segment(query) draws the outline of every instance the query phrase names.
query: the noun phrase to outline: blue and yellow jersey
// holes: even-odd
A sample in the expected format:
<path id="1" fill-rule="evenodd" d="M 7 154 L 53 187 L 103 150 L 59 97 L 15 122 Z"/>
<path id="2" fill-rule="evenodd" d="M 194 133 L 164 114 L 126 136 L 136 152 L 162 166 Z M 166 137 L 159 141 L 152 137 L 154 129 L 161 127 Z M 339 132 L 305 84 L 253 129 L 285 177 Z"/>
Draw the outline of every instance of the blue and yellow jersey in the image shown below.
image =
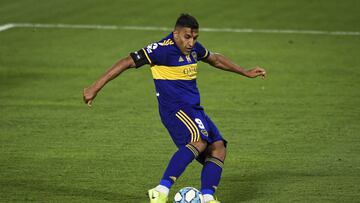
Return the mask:
<path id="1" fill-rule="evenodd" d="M 173 111 L 182 106 L 196 106 L 200 107 L 200 95 L 196 83 L 196 79 L 198 70 L 197 63 L 200 60 L 206 59 L 209 55 L 208 50 L 203 47 L 198 41 L 189 55 L 184 55 L 177 46 L 173 38 L 173 34 L 172 33 L 158 42 L 153 43 L 138 51 L 130 54 L 134 61 L 137 67 L 139 67 L 145 64 L 150 64 L 153 78 L 155 83 L 156 93 L 159 105 L 160 113 L 164 113 Z"/>

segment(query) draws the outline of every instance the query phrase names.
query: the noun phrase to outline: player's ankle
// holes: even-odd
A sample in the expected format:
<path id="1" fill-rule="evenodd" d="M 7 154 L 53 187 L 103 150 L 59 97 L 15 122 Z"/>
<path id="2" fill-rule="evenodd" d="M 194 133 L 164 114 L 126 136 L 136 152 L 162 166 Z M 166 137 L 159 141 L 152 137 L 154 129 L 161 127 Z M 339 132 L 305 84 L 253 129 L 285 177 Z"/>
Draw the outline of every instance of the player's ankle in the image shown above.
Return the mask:
<path id="1" fill-rule="evenodd" d="M 168 187 L 161 185 L 159 185 L 155 187 L 155 190 L 167 196 L 169 195 L 169 193 L 170 189 Z"/>
<path id="2" fill-rule="evenodd" d="M 215 200 L 213 195 L 209 194 L 205 194 L 203 195 L 204 199 L 205 203 L 206 203 L 210 201 Z"/>

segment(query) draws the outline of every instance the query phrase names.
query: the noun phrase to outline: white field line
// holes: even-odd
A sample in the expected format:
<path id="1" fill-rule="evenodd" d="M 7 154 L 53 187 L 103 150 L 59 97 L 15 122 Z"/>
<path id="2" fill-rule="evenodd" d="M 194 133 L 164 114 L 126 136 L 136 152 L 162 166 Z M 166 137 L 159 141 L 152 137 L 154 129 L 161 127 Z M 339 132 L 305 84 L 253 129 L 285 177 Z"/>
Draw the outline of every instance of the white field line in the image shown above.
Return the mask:
<path id="1" fill-rule="evenodd" d="M 152 31 L 171 31 L 172 28 L 163 27 L 145 26 L 128 26 L 106 25 L 96 25 L 74 24 L 42 24 L 34 23 L 36 24 L 30 23 L 11 23 L 13 24 L 8 24 L 0 26 L 0 32 L 8 29 L 16 27 L 25 28 L 57 28 L 80 29 L 89 29 L 112 30 L 131 30 Z M 284 34 L 297 34 L 318 35 L 322 35 L 355 36 L 360 36 L 360 32 L 354 31 L 331 31 L 309 30 L 293 30 L 271 29 L 258 29 L 242 28 L 244 29 L 236 28 L 199 28 L 203 32 L 218 32 L 241 33 L 261 33 Z"/>
<path id="2" fill-rule="evenodd" d="M 3 31 L 4 31 L 11 28 L 15 27 L 15 25 L 13 24 L 6 24 L 4 25 L 0 25 L 0 32 Z"/>

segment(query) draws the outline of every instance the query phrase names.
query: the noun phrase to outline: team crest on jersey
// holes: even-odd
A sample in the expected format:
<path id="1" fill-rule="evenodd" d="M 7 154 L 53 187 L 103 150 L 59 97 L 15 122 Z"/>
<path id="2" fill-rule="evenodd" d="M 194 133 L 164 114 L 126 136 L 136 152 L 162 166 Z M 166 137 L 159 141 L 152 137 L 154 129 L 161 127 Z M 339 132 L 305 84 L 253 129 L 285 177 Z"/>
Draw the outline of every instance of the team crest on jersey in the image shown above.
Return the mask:
<path id="1" fill-rule="evenodd" d="M 193 52 L 191 53 L 195 61 L 197 61 L 197 56 L 196 52 Z"/>
<path id="2" fill-rule="evenodd" d="M 156 49 L 158 47 L 158 43 L 153 43 L 149 45 L 148 45 L 146 49 L 146 50 L 148 53 L 152 53 L 152 51 Z"/>
<path id="3" fill-rule="evenodd" d="M 166 39 L 168 40 L 165 40 L 161 43 L 157 43 L 161 46 L 165 46 L 172 45 L 175 43 L 170 39 Z"/>
<path id="4" fill-rule="evenodd" d="M 187 62 L 191 63 L 190 62 L 192 61 L 189 55 L 186 55 L 186 58 Z"/>
<path id="5" fill-rule="evenodd" d="M 208 137 L 208 132 L 204 129 L 202 129 L 201 132 L 202 134 Z"/>

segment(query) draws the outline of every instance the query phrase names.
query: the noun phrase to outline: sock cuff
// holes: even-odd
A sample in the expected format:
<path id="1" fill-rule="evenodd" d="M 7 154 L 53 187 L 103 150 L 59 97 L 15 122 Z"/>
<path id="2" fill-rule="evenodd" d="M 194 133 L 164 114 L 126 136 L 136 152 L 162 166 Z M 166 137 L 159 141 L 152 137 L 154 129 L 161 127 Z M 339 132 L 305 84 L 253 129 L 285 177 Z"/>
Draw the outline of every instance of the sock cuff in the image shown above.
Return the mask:
<path id="1" fill-rule="evenodd" d="M 155 187 L 155 190 L 161 193 L 166 195 L 167 197 L 169 194 L 170 188 L 167 187 L 162 185 L 159 185 Z"/>
<path id="2" fill-rule="evenodd" d="M 196 147 L 190 144 L 187 144 L 185 147 L 189 149 L 194 155 L 195 158 L 199 156 L 199 152 Z"/>
<path id="3" fill-rule="evenodd" d="M 172 186 L 174 182 L 172 182 L 168 180 L 163 179 L 161 180 L 159 185 L 161 185 L 170 189 Z"/>
<path id="4" fill-rule="evenodd" d="M 224 162 L 219 159 L 215 157 L 207 157 L 205 160 L 205 164 L 207 162 L 211 162 L 215 164 L 221 168 L 223 168 Z"/>

